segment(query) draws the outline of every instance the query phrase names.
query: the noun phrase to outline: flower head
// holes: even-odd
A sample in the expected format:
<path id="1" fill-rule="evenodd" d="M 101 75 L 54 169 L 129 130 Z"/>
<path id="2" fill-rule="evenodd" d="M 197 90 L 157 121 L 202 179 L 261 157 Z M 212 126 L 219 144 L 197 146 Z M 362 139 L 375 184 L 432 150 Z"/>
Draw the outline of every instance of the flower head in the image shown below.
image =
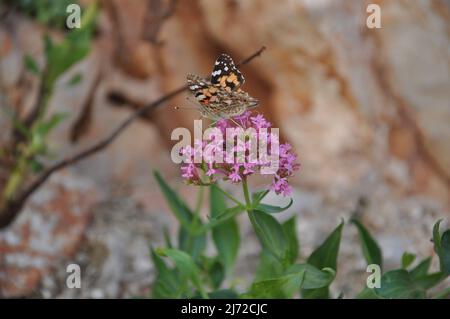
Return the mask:
<path id="1" fill-rule="evenodd" d="M 270 122 L 266 120 L 262 114 L 253 115 L 249 110 L 231 119 L 222 119 L 216 122 L 214 134 L 210 135 L 208 140 L 204 141 L 196 140 L 193 147 L 189 146 L 182 148 L 180 152 L 184 159 L 181 169 L 182 177 L 189 183 L 200 184 L 221 179 L 228 180 L 234 183 L 238 183 L 249 176 L 257 173 L 273 175 L 270 189 L 276 193 L 285 196 L 290 196 L 293 188 L 288 184 L 288 180 L 300 166 L 297 162 L 297 157 L 292 151 L 291 145 L 287 143 L 279 144 L 278 135 L 269 130 L 272 126 Z M 238 132 L 236 141 L 234 136 L 229 139 L 227 134 L 232 129 Z M 195 161 L 200 158 L 200 163 Z M 260 145 L 268 146 L 266 148 Z"/>

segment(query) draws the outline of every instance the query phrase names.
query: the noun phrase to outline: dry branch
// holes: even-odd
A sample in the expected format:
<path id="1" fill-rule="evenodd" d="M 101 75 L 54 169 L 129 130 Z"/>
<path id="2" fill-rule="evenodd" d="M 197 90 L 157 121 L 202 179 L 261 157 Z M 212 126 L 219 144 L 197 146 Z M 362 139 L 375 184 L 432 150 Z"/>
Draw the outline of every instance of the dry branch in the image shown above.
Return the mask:
<path id="1" fill-rule="evenodd" d="M 23 189 L 12 199 L 5 203 L 5 206 L 0 209 L 0 229 L 5 228 L 10 225 L 21 210 L 23 206 L 31 195 L 42 186 L 45 181 L 54 173 L 66 167 L 74 164 L 104 149 L 108 146 L 135 120 L 144 115 L 149 111 L 159 106 L 187 89 L 187 86 L 185 85 L 163 96 L 149 104 L 143 107 L 138 109 L 126 119 L 106 137 L 93 145 L 78 153 L 64 158 L 47 168 L 30 184 Z M 260 56 L 265 49 L 265 47 L 261 47 L 260 49 L 248 57 L 241 61 L 238 65 L 247 64 L 256 57 Z"/>

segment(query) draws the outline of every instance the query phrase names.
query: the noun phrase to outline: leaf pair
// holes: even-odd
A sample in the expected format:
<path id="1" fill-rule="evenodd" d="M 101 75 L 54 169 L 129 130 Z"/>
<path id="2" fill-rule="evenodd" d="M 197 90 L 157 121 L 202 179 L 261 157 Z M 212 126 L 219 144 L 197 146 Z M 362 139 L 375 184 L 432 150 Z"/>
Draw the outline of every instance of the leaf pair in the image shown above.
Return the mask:
<path id="1" fill-rule="evenodd" d="M 286 272 L 281 276 L 274 278 L 258 281 L 253 284 L 247 297 L 258 298 L 292 298 L 294 294 L 302 288 L 310 290 L 326 287 L 334 280 L 335 272 L 332 268 L 325 268 L 320 270 L 310 264 L 295 264 L 288 268 Z"/>
<path id="2" fill-rule="evenodd" d="M 330 269 L 335 272 L 337 272 L 337 260 L 339 252 L 341 238 L 344 221 L 342 221 L 336 228 L 325 240 L 319 247 L 314 250 L 307 260 L 308 264 L 312 265 L 319 269 Z M 312 289 L 305 287 L 302 290 L 302 296 L 309 299 L 316 298 L 320 298 L 322 299 L 330 297 L 329 288 L 331 281 L 328 285 L 323 287 L 319 289 Z"/>
<path id="3" fill-rule="evenodd" d="M 154 297 L 167 298 L 180 297 L 187 285 L 187 282 L 190 281 L 203 298 L 208 298 L 206 293 L 203 288 L 200 276 L 200 271 L 191 257 L 185 252 L 177 249 L 169 248 L 160 248 L 155 251 L 152 249 L 152 255 L 158 274 L 158 278 L 155 283 L 154 292 Z M 178 272 L 175 272 L 166 265 L 160 257 L 161 256 L 169 257 L 174 264 Z"/>
<path id="4" fill-rule="evenodd" d="M 196 259 L 200 256 L 206 245 L 206 237 L 204 233 L 197 234 L 195 230 L 203 226 L 200 220 L 191 210 L 181 198 L 171 189 L 158 172 L 155 172 L 154 175 L 165 198 L 173 214 L 180 223 L 178 242 L 179 248 L 185 251 L 195 259 Z"/>
<path id="5" fill-rule="evenodd" d="M 271 215 L 262 211 L 255 210 L 248 212 L 248 215 L 255 231 L 262 245 L 264 250 L 266 250 L 274 256 L 285 268 L 295 262 L 298 256 L 298 252 L 299 246 L 295 226 L 295 216 L 282 225 Z"/>

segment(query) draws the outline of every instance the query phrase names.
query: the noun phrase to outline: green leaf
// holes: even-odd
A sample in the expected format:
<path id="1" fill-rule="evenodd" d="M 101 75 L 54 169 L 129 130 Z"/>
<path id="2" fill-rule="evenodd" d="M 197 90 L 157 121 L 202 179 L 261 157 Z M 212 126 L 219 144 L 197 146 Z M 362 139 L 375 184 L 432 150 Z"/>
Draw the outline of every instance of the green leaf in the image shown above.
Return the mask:
<path id="1" fill-rule="evenodd" d="M 351 222 L 357 227 L 361 243 L 362 251 L 368 265 L 369 264 L 375 264 L 379 265 L 382 270 L 382 252 L 379 246 L 375 240 L 363 225 L 355 218 L 351 218 Z"/>
<path id="2" fill-rule="evenodd" d="M 179 271 L 182 279 L 188 279 L 192 282 L 196 289 L 200 291 L 203 297 L 207 296 L 206 295 L 203 290 L 200 278 L 200 273 L 198 268 L 191 257 L 185 252 L 180 250 L 168 248 L 160 248 L 156 250 L 158 255 L 162 256 L 166 256 L 170 258 L 174 263 L 176 267 Z"/>
<path id="3" fill-rule="evenodd" d="M 218 290 L 208 293 L 209 298 L 212 299 L 239 299 L 239 295 L 234 291 L 230 289 L 221 289 L 223 290 Z"/>
<path id="4" fill-rule="evenodd" d="M 441 266 L 441 271 L 447 274 L 448 275 L 450 275 L 450 230 L 446 230 L 442 236 L 441 239 L 441 252 L 440 256 Z"/>
<path id="5" fill-rule="evenodd" d="M 77 3 L 77 1 L 71 0 L 60 0 L 56 1 L 52 0 L 41 0 L 37 1 L 29 0 L 15 0 L 13 1 L 1 1 L 4 2 L 10 2 L 13 6 L 14 9 L 19 9 L 24 13 L 30 15 L 39 22 L 47 25 L 52 27 L 56 27 L 60 29 L 64 29 L 65 22 L 67 15 L 66 9 L 69 4 L 73 3 Z"/>
<path id="6" fill-rule="evenodd" d="M 437 221 L 433 227 L 433 235 L 434 249 L 437 254 L 441 253 L 440 252 L 441 246 L 441 238 L 439 228 L 440 228 L 440 224 L 442 221 L 442 219 L 441 219 Z"/>
<path id="7" fill-rule="evenodd" d="M 212 235 L 214 243 L 217 249 L 220 260 L 225 267 L 226 271 L 229 272 L 232 268 L 236 260 L 237 255 L 240 243 L 239 227 L 235 219 L 231 216 L 224 222 L 212 228 Z M 210 210 L 212 218 L 219 216 L 225 211 L 227 211 L 224 195 L 218 190 L 216 185 L 212 185 L 210 188 Z M 230 211 L 234 213 L 234 210 Z M 222 219 L 224 218 L 222 214 Z"/>
<path id="8" fill-rule="evenodd" d="M 428 272 L 432 260 L 431 257 L 428 257 L 420 262 L 419 264 L 410 271 L 411 277 L 414 279 L 425 276 Z"/>
<path id="9" fill-rule="evenodd" d="M 178 237 L 179 244 L 179 248 L 189 253 L 195 259 L 197 259 L 206 246 L 206 239 L 205 234 L 195 234 L 194 230 L 202 227 L 201 221 L 193 213 L 175 191 L 173 191 L 163 179 L 159 173 L 155 171 L 154 175 L 163 194 L 172 212 L 180 223 L 181 224 Z"/>
<path id="10" fill-rule="evenodd" d="M 403 269 L 407 269 L 414 261 L 416 259 L 416 255 L 411 253 L 405 252 L 404 253 L 402 256 L 401 264 Z"/>
<path id="11" fill-rule="evenodd" d="M 39 75 L 40 70 L 36 61 L 32 56 L 28 55 L 26 55 L 24 59 L 25 66 L 28 71 L 35 75 Z"/>
<path id="12" fill-rule="evenodd" d="M 433 235 L 434 249 L 439 257 L 440 265 L 440 269 L 444 274 L 450 275 L 450 229 L 446 230 L 441 237 L 439 228 L 442 219 L 437 221 L 433 228 Z"/>
<path id="13" fill-rule="evenodd" d="M 218 289 L 222 283 L 225 277 L 225 271 L 224 266 L 220 261 L 216 260 L 211 264 L 211 265 L 208 270 L 209 276 L 211 280 L 213 288 Z"/>
<path id="14" fill-rule="evenodd" d="M 238 205 L 231 208 L 228 208 L 224 211 L 220 213 L 217 217 L 213 218 L 210 219 L 210 222 L 200 227 L 197 227 L 197 228 L 193 230 L 197 233 L 201 233 L 217 227 L 222 225 L 230 220 L 234 220 L 233 218 L 243 211 L 245 211 L 245 207 Z"/>
<path id="15" fill-rule="evenodd" d="M 381 284 L 380 288 L 374 288 L 375 292 L 379 297 L 391 299 L 420 299 L 425 298 L 425 290 L 415 283 L 408 272 L 403 269 L 400 269 L 387 272 L 381 277 Z"/>
<path id="16" fill-rule="evenodd" d="M 206 234 L 194 235 L 192 234 L 182 226 L 180 226 L 178 236 L 178 247 L 182 250 L 186 252 L 196 260 L 200 257 L 206 246 Z"/>
<path id="17" fill-rule="evenodd" d="M 307 261 L 310 264 L 320 269 L 326 268 L 330 268 L 336 271 L 337 267 L 337 260 L 344 221 L 342 221 L 337 227 L 325 240 L 317 249 L 312 252 Z M 320 298 L 322 299 L 329 298 L 329 287 L 324 287 L 322 288 L 313 290 L 303 289 L 302 292 L 302 296 L 305 298 Z"/>
<path id="18" fill-rule="evenodd" d="M 34 158 L 31 158 L 28 163 L 33 173 L 37 173 L 41 172 L 44 168 L 44 166 L 41 162 Z"/>
<path id="19" fill-rule="evenodd" d="M 215 289 L 219 288 L 225 278 L 225 270 L 224 266 L 217 256 L 212 257 L 201 255 L 197 263 L 199 267 L 202 274 L 207 274 L 205 280 L 209 280 L 210 285 Z"/>
<path id="20" fill-rule="evenodd" d="M 193 213 L 192 212 L 185 203 L 169 186 L 164 180 L 158 172 L 154 171 L 154 175 L 165 198 L 172 212 L 182 226 L 189 229 Z"/>
<path id="21" fill-rule="evenodd" d="M 450 287 L 448 287 L 441 291 L 436 294 L 433 298 L 434 299 L 445 299 L 449 297 L 450 295 Z"/>
<path id="22" fill-rule="evenodd" d="M 270 252 L 265 248 L 263 248 L 260 254 L 260 258 L 258 266 L 256 271 L 255 278 L 255 282 L 264 280 L 280 276 L 284 273 L 285 269 L 284 265 Z"/>
<path id="23" fill-rule="evenodd" d="M 335 277 L 336 273 L 333 269 L 329 268 L 324 268 L 320 270 L 312 265 L 308 264 L 297 264 L 290 267 L 287 271 L 287 273 L 295 273 L 303 270 L 305 273 L 304 279 L 302 284 L 302 288 L 307 289 L 316 289 L 320 288 L 327 287 L 331 284 Z"/>
<path id="24" fill-rule="evenodd" d="M 291 298 L 295 291 L 301 287 L 303 281 L 304 275 L 304 271 L 294 274 L 288 274 L 278 278 L 269 279 L 262 281 L 253 283 L 253 284 L 250 290 L 250 295 L 254 298 L 273 298 L 282 299 Z"/>
<path id="25" fill-rule="evenodd" d="M 366 287 L 360 292 L 359 292 L 355 298 L 358 299 L 380 299 L 380 298 L 375 292 L 373 288 L 370 288 Z"/>
<path id="26" fill-rule="evenodd" d="M 250 296 L 258 298 L 292 298 L 293 294 L 301 288 L 314 289 L 328 286 L 333 280 L 335 276 L 334 270 L 327 268 L 323 270 L 319 270 L 314 266 L 306 264 L 297 264 L 288 268 L 285 274 L 279 277 L 255 282 L 250 289 Z"/>
<path id="27" fill-rule="evenodd" d="M 51 41 L 47 36 L 46 46 L 47 69 L 45 73 L 46 88 L 51 88 L 59 76 L 68 70 L 69 68 L 82 59 L 87 56 L 90 49 L 91 38 L 97 13 L 97 7 L 94 3 L 87 8 L 82 17 L 82 28 L 73 30 L 60 42 L 56 44 Z"/>
<path id="28" fill-rule="evenodd" d="M 252 201 L 253 205 L 257 206 L 262 199 L 268 194 L 270 190 L 261 190 L 263 191 L 259 191 L 252 194 Z"/>
<path id="29" fill-rule="evenodd" d="M 437 285 L 438 284 L 448 276 L 445 273 L 441 272 L 436 272 L 431 274 L 430 274 L 414 279 L 415 284 L 425 290 L 429 289 Z"/>
<path id="30" fill-rule="evenodd" d="M 339 249 L 342 232 L 344 223 L 343 220 L 340 224 L 326 239 L 318 248 L 314 250 L 308 259 L 308 263 L 320 269 L 327 267 L 332 269 L 336 271 L 337 265 L 337 260 Z"/>
<path id="31" fill-rule="evenodd" d="M 284 265 L 287 261 L 287 257 L 288 243 L 283 229 L 281 225 L 275 218 L 268 214 L 255 210 L 248 213 L 250 220 L 257 235 L 263 246 L 279 260 Z"/>
<path id="32" fill-rule="evenodd" d="M 15 129 L 25 137 L 28 139 L 32 138 L 31 137 L 31 130 L 22 123 L 22 121 L 15 116 L 16 115 L 11 114 L 11 120 L 13 125 Z"/>
<path id="33" fill-rule="evenodd" d="M 296 226 L 296 216 L 293 216 L 282 224 L 282 227 L 285 233 L 287 240 L 288 245 L 287 246 L 287 261 L 290 265 L 291 264 L 295 263 L 298 257 L 299 251 L 299 243 L 297 235 Z"/>
<path id="34" fill-rule="evenodd" d="M 256 210 L 264 212 L 268 214 L 274 214 L 282 212 L 286 210 L 291 206 L 293 202 L 292 198 L 291 197 L 289 204 L 284 207 L 268 205 L 268 204 L 259 203 L 255 208 Z"/>
<path id="35" fill-rule="evenodd" d="M 163 231 L 164 239 L 166 247 L 171 248 L 173 248 L 170 235 L 169 230 L 167 226 L 163 226 Z"/>
<path id="36" fill-rule="evenodd" d="M 180 289 L 182 285 L 175 271 L 169 268 L 161 257 L 151 248 L 151 254 L 153 262 L 156 272 L 156 277 L 153 284 L 152 294 L 153 298 L 178 298 L 181 293 Z"/>
<path id="37" fill-rule="evenodd" d="M 43 138 L 45 137 L 64 120 L 68 115 L 67 113 L 54 113 L 49 120 L 45 121 L 38 122 L 34 128 L 33 129 L 32 134 L 36 134 Z"/>

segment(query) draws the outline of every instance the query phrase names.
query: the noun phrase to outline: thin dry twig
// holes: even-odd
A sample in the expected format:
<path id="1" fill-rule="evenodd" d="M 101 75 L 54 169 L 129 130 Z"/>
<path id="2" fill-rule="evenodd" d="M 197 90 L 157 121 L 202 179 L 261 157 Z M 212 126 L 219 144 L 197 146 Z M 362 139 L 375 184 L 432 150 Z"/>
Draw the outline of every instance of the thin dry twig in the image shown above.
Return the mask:
<path id="1" fill-rule="evenodd" d="M 138 109 L 126 119 L 106 137 L 95 144 L 73 155 L 62 159 L 46 169 L 29 185 L 19 192 L 19 194 L 5 204 L 5 206 L 0 211 L 0 229 L 5 228 L 13 221 L 18 214 L 29 197 L 54 173 L 66 167 L 74 164 L 104 149 L 108 146 L 135 120 L 146 114 L 146 113 L 183 92 L 187 89 L 187 84 L 163 96 L 149 104 L 143 107 Z M 264 46 L 248 57 L 241 61 L 238 65 L 243 65 L 248 63 L 257 57 L 261 55 L 266 48 Z"/>

